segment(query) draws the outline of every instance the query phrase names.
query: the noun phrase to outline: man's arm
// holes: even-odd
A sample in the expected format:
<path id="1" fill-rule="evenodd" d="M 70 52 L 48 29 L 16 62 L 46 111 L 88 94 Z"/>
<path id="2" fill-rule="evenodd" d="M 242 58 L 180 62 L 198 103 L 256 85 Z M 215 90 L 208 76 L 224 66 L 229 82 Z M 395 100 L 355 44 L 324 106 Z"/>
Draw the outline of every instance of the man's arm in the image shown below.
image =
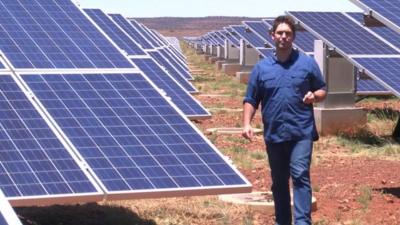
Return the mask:
<path id="1" fill-rule="evenodd" d="M 323 101 L 326 97 L 327 93 L 324 89 L 320 89 L 313 92 L 310 91 L 304 96 L 303 101 L 306 104 L 310 104 L 319 102 Z"/>
<path id="2" fill-rule="evenodd" d="M 251 104 L 247 102 L 244 102 L 243 107 L 243 127 L 242 136 L 247 139 L 251 140 L 254 134 L 253 132 L 253 128 L 251 126 L 251 122 L 253 118 L 256 111 L 256 108 Z"/>

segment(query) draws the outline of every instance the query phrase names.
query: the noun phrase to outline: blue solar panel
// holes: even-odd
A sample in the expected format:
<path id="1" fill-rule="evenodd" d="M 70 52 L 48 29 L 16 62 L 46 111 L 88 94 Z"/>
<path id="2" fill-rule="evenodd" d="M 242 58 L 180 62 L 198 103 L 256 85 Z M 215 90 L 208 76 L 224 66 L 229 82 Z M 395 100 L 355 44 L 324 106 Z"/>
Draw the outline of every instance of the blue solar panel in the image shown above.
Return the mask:
<path id="1" fill-rule="evenodd" d="M 270 46 L 271 47 L 275 47 L 274 42 L 271 37 L 269 33 L 269 29 L 270 27 L 268 25 L 261 21 L 244 21 L 243 23 L 247 26 L 256 34 L 264 40 L 264 42 L 268 43 Z"/>
<path id="2" fill-rule="evenodd" d="M 377 34 L 385 39 L 398 48 L 400 48 L 400 34 L 389 28 L 385 26 L 367 26 L 369 29 L 373 31 Z M 364 15 L 361 13 L 347 13 L 348 15 L 357 20 L 361 24 L 365 25 L 364 19 Z"/>
<path id="3" fill-rule="evenodd" d="M 230 42 L 232 44 L 236 47 L 239 47 L 240 43 L 239 44 L 239 39 L 236 37 L 238 37 L 237 35 L 233 35 L 232 32 L 234 32 L 231 28 L 227 27 L 223 29 L 225 29 L 225 33 L 224 31 L 223 33 L 225 36 Z"/>
<path id="4" fill-rule="evenodd" d="M 316 32 L 313 34 L 325 40 L 333 47 L 335 47 L 346 54 L 351 55 L 371 55 L 394 54 L 398 54 L 400 53 L 372 34 L 349 18 L 346 14 L 337 12 L 290 12 L 288 13 L 301 22 L 301 25 L 311 31 Z M 353 34 L 350 37 L 349 34 Z"/>
<path id="5" fill-rule="evenodd" d="M 159 53 L 165 58 L 176 68 L 180 75 L 187 79 L 192 79 L 192 77 L 187 67 L 183 62 L 176 58 L 176 56 L 171 53 L 168 49 L 164 48 L 163 49 L 159 49 Z"/>
<path id="6" fill-rule="evenodd" d="M 122 15 L 118 14 L 109 14 L 114 22 L 115 22 L 126 32 L 136 41 L 145 49 L 154 49 L 149 40 L 147 40 L 145 36 L 134 28 Z"/>
<path id="7" fill-rule="evenodd" d="M 400 58 L 351 58 L 357 63 L 357 67 L 365 69 L 368 75 L 373 78 L 381 84 L 386 88 L 391 91 L 398 96 L 400 96 L 400 79 L 399 75 L 400 71 Z"/>
<path id="8" fill-rule="evenodd" d="M 81 194 L 93 195 L 98 193 L 96 189 L 82 169 L 47 124 L 10 75 L 0 75 L 0 187 L 6 196 L 17 200 L 34 198 L 36 202 L 41 198 L 52 198 L 62 197 L 66 195 Z"/>
<path id="9" fill-rule="evenodd" d="M 151 42 L 152 46 L 157 47 L 161 47 L 161 44 L 156 40 L 141 26 L 140 25 L 137 21 L 133 20 L 129 20 L 132 26 L 139 32 L 144 36 L 147 41 Z"/>
<path id="10" fill-rule="evenodd" d="M 135 58 L 131 60 L 147 75 L 145 76 L 149 77 L 157 86 L 157 87 L 165 91 L 167 95 L 171 98 L 172 102 L 187 116 L 190 118 L 210 117 L 210 115 L 201 105 L 198 101 L 197 101 L 182 87 L 168 74 L 157 65 L 153 60 L 148 58 L 142 59 Z"/>
<path id="11" fill-rule="evenodd" d="M 374 17 L 380 20 L 384 23 L 389 27 L 395 30 L 399 33 L 400 33 L 400 0 L 350 0 L 362 8 L 369 14 L 371 13 L 373 17 Z"/>
<path id="12" fill-rule="evenodd" d="M 256 48 L 257 51 L 265 58 L 270 56 L 274 56 L 274 49 L 270 48 Z"/>
<path id="13" fill-rule="evenodd" d="M 231 28 L 242 38 L 248 43 L 254 47 L 265 47 L 265 41 L 259 37 L 259 36 L 252 32 L 246 29 L 247 28 L 243 25 L 232 25 Z"/>
<path id="14" fill-rule="evenodd" d="M 146 54 L 127 34 L 112 21 L 110 17 L 108 17 L 105 13 L 98 9 L 83 9 L 91 18 L 109 37 L 123 50 L 129 55 L 146 55 Z"/>
<path id="15" fill-rule="evenodd" d="M 213 38 L 216 42 L 218 45 L 222 46 L 224 45 L 224 41 L 217 33 L 213 32 L 211 33 L 210 34 L 211 38 Z"/>
<path id="16" fill-rule="evenodd" d="M 22 225 L 22 224 L 15 212 L 12 208 L 8 201 L 6 200 L 4 195 L 0 189 L 0 225 Z"/>
<path id="17" fill-rule="evenodd" d="M 11 62 L 15 68 L 133 68 L 133 66 L 109 40 L 97 30 L 97 29 L 77 7 L 70 1 L 41 0 L 39 1 L 1 1 L 0 8 L 0 25 L 0 48 Z"/>
<path id="18" fill-rule="evenodd" d="M 173 76 L 175 80 L 179 82 L 180 85 L 184 87 L 186 91 L 191 92 L 197 92 L 197 91 L 193 85 L 179 73 L 179 71 L 166 59 L 163 56 L 159 51 L 149 51 L 148 54 L 150 54 L 152 58 L 156 60 L 159 64 L 165 67 L 169 74 Z"/>
<path id="19" fill-rule="evenodd" d="M 390 91 L 389 91 L 377 82 L 371 79 L 358 79 L 357 82 L 357 89 L 356 87 L 357 94 L 366 95 L 387 94 L 390 94 Z"/>
<path id="20" fill-rule="evenodd" d="M 187 190 L 195 191 L 201 188 L 216 190 L 227 188 L 238 190 L 249 190 L 249 183 L 237 171 L 233 169 L 197 130 L 180 114 L 139 74 L 53 74 L 35 75 L 22 75 L 23 79 L 33 91 L 89 165 L 105 187 L 110 199 L 116 193 L 116 198 L 122 193 L 142 197 L 151 192 L 165 194 L 175 189 L 182 191 Z"/>
<path id="21" fill-rule="evenodd" d="M 0 69 L 5 69 L 5 68 L 4 64 L 0 61 Z"/>

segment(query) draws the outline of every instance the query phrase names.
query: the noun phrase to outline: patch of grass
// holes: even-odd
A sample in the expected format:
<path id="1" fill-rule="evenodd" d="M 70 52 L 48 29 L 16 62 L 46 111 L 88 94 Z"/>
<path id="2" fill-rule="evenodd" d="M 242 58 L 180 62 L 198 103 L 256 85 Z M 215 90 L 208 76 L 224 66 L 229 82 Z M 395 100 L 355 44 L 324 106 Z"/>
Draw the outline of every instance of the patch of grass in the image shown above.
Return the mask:
<path id="1" fill-rule="evenodd" d="M 266 159 L 266 152 L 264 151 L 260 152 L 258 151 L 256 152 L 252 152 L 250 156 L 251 156 L 252 159 L 258 160 L 262 160 Z"/>
<path id="2" fill-rule="evenodd" d="M 367 210 L 370 203 L 372 199 L 372 188 L 368 186 L 361 186 L 359 192 L 360 190 L 360 195 L 356 198 L 357 202 L 361 204 L 363 211 L 365 211 Z"/>
<path id="3" fill-rule="evenodd" d="M 228 136 L 227 135 L 226 140 L 234 143 L 246 144 L 250 143 L 250 141 L 242 137 L 236 136 Z"/>

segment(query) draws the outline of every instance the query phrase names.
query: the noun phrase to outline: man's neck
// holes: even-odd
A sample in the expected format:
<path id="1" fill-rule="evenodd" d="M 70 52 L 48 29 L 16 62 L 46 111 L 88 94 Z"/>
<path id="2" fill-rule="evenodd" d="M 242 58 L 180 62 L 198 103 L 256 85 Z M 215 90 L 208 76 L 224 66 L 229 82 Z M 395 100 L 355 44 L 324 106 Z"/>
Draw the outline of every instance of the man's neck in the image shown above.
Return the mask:
<path id="1" fill-rule="evenodd" d="M 287 48 L 289 49 L 277 49 L 276 52 L 276 56 L 278 60 L 278 61 L 282 63 L 287 61 L 289 58 L 292 52 L 292 48 Z"/>

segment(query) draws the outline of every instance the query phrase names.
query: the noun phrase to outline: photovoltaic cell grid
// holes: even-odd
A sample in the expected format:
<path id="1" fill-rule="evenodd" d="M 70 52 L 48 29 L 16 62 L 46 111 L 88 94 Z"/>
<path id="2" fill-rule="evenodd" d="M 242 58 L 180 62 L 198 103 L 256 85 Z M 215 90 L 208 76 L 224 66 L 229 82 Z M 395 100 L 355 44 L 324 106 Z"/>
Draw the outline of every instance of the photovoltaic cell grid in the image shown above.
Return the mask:
<path id="1" fill-rule="evenodd" d="M 243 25 L 232 25 L 231 28 L 241 37 L 254 47 L 265 47 L 265 41 L 262 40 L 259 36 L 254 33 L 246 31 L 246 27 Z"/>
<path id="2" fill-rule="evenodd" d="M 257 51 L 265 58 L 270 56 L 274 56 L 274 49 L 270 48 L 256 48 Z"/>
<path id="3" fill-rule="evenodd" d="M 15 212 L 9 203 L 6 199 L 4 195 L 0 189 L 0 225 L 22 225 L 22 224 Z"/>
<path id="4" fill-rule="evenodd" d="M 371 79 L 358 79 L 357 82 L 357 89 L 356 87 L 357 94 L 368 94 L 366 95 L 373 94 L 389 94 L 390 92 L 385 88 L 377 82 Z"/>
<path id="5" fill-rule="evenodd" d="M 169 74 L 173 76 L 175 80 L 179 82 L 180 85 L 184 87 L 186 91 L 191 92 L 197 92 L 197 91 L 194 86 L 181 75 L 180 74 L 178 70 L 168 61 L 164 58 L 160 52 L 156 51 L 149 51 L 148 54 L 150 54 L 152 58 L 156 60 L 159 64 L 165 67 Z"/>
<path id="6" fill-rule="evenodd" d="M 164 89 L 173 102 L 188 116 L 209 116 L 209 114 L 196 102 L 187 94 L 184 88 L 180 86 L 165 72 L 151 59 L 132 60 L 131 61 L 141 63 L 140 69 L 145 69 L 143 71 L 159 88 Z M 120 48 L 126 50 L 129 55 L 133 56 L 142 55 L 146 55 L 146 53 L 137 46 L 135 42 L 125 33 L 104 13 L 100 10 L 94 9 L 83 9 L 112 39 Z M 160 50 L 162 53 L 170 62 L 174 63 L 176 69 L 181 73 L 185 72 L 189 76 L 191 75 L 180 66 L 173 58 L 168 55 L 166 51 Z M 190 101 L 185 104 L 184 100 Z M 135 50 L 139 48 L 139 52 Z M 180 92 L 180 96 L 176 94 Z M 185 95 L 185 99 L 181 97 Z"/>
<path id="7" fill-rule="evenodd" d="M 154 48 L 151 44 L 151 42 L 144 37 L 144 35 L 135 29 L 128 20 L 127 20 L 120 14 L 109 14 L 114 22 L 116 23 L 127 33 L 137 42 L 141 45 L 142 48 L 147 49 L 154 49 Z"/>
<path id="8" fill-rule="evenodd" d="M 142 71 L 157 85 L 157 87 L 165 91 L 172 101 L 184 114 L 190 118 L 193 117 L 209 117 L 210 115 L 199 103 L 174 80 L 151 59 L 147 58 L 141 59 L 136 58 L 132 60 L 139 68 Z"/>
<path id="9" fill-rule="evenodd" d="M 364 9 L 368 14 L 372 11 L 372 16 L 380 20 L 389 27 L 395 30 L 399 33 L 400 33 L 400 0 L 352 0 L 352 2 Z"/>
<path id="10" fill-rule="evenodd" d="M 373 55 L 396 54 L 400 53 L 369 32 L 361 26 L 350 19 L 343 13 L 335 12 L 289 12 L 289 14 L 293 16 L 298 20 L 302 22 L 302 27 L 306 26 L 313 31 L 314 31 L 316 36 L 320 35 L 332 45 L 339 49 L 348 55 Z M 349 38 L 348 34 L 351 33 L 353 38 Z"/>
<path id="11" fill-rule="evenodd" d="M 239 175 L 189 123 L 168 104 L 140 74 L 64 74 L 42 75 L 22 75 L 23 80 L 27 83 L 68 137 L 107 189 L 108 194 L 125 192 L 132 190 L 136 193 L 153 191 L 157 192 L 179 188 L 181 190 L 194 188 L 249 187 L 247 181 Z"/>
<path id="12" fill-rule="evenodd" d="M 388 89 L 398 96 L 400 96 L 400 80 L 399 76 L 400 70 L 400 58 L 352 58 L 358 65 L 359 68 L 365 69 L 369 76 L 370 76 L 378 81 Z"/>
<path id="13" fill-rule="evenodd" d="M 243 23 L 247 26 L 256 34 L 260 37 L 267 43 L 272 47 L 274 47 L 274 42 L 269 34 L 269 26 L 267 26 L 264 22 L 260 21 L 244 21 Z"/>
<path id="14" fill-rule="evenodd" d="M 400 49 L 400 34 L 398 33 L 386 26 L 366 26 L 366 27 L 385 39 L 395 46 Z M 345 13 L 347 14 L 358 21 L 365 26 L 364 19 L 364 15 L 361 13 Z"/>
<path id="15" fill-rule="evenodd" d="M 236 47 L 239 47 L 240 43 L 237 35 L 233 35 L 232 32 L 234 32 L 233 29 L 229 28 L 230 27 L 225 27 L 225 32 L 222 33 L 225 35 L 225 36 L 230 42 L 232 44 Z"/>
<path id="16" fill-rule="evenodd" d="M 165 48 L 163 49 L 159 49 L 158 52 L 165 58 L 169 61 L 169 63 L 173 65 L 179 73 L 182 76 L 186 79 L 192 79 L 192 77 L 188 70 L 187 66 L 181 61 L 178 59 L 171 53 L 166 49 Z"/>
<path id="17" fill-rule="evenodd" d="M 133 68 L 133 65 L 110 43 L 71 1 L 35 0 L 37 1 L 0 1 L 0 25 L 0 48 L 11 62 L 15 68 Z"/>
<path id="18" fill-rule="evenodd" d="M 221 38 L 217 33 L 213 32 L 210 34 L 213 39 L 219 44 L 217 45 L 223 46 L 224 44 L 224 40 L 222 39 Z"/>
<path id="19" fill-rule="evenodd" d="M 123 50 L 129 55 L 146 55 L 143 49 L 139 46 L 125 33 L 103 12 L 99 9 L 83 9 L 99 27 L 117 44 L 119 48 Z"/>
<path id="20" fill-rule="evenodd" d="M 174 47 L 170 46 L 162 49 L 162 50 L 166 52 L 179 64 L 186 74 L 187 75 L 184 75 L 187 79 L 192 80 L 193 78 L 189 71 L 189 69 L 188 65 L 187 60 L 182 53 L 178 52 Z"/>
<path id="21" fill-rule="evenodd" d="M 161 47 L 161 44 L 155 40 L 154 39 L 145 29 L 141 26 L 140 25 L 136 20 L 131 20 L 133 19 L 129 20 L 129 21 L 134 28 L 144 36 L 147 41 L 151 42 L 152 46 L 155 47 Z"/>
<path id="22" fill-rule="evenodd" d="M 0 75 L 0 187 L 6 196 L 10 198 L 49 197 L 54 198 L 58 195 L 77 194 L 96 194 L 96 189 L 70 154 L 65 148 L 26 96 L 14 81 L 10 75 Z"/>

